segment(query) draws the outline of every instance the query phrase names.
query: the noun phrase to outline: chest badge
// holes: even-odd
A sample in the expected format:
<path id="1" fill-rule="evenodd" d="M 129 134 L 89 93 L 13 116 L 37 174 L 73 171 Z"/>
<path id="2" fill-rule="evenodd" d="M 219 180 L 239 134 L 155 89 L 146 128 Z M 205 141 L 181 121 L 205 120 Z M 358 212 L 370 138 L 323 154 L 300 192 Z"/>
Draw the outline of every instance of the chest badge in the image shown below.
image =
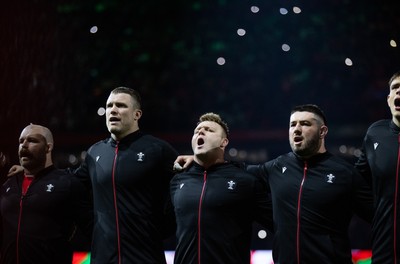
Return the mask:
<path id="1" fill-rule="evenodd" d="M 140 151 L 137 155 L 138 159 L 136 160 L 141 162 L 144 161 L 145 154 L 141 152 Z"/>
<path id="2" fill-rule="evenodd" d="M 329 174 L 325 177 L 327 177 L 327 182 L 329 183 L 333 183 L 333 182 L 335 178 L 336 177 L 332 174 Z"/>
<path id="3" fill-rule="evenodd" d="M 374 150 L 376 150 L 379 144 L 379 143 L 376 142 L 372 145 L 374 146 Z"/>
<path id="4" fill-rule="evenodd" d="M 52 192 L 54 188 L 54 185 L 50 184 L 49 185 L 48 183 L 46 192 Z"/>
<path id="5" fill-rule="evenodd" d="M 227 189 L 232 190 L 234 190 L 236 187 L 236 182 L 235 182 L 231 180 L 227 182 Z"/>

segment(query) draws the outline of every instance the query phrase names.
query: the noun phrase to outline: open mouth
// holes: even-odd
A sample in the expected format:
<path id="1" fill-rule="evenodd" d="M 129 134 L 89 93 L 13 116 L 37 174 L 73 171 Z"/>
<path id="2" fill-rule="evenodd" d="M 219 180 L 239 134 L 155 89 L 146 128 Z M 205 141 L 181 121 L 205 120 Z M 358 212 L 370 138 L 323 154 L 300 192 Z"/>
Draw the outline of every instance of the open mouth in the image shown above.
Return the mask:
<path id="1" fill-rule="evenodd" d="M 120 121 L 120 119 L 116 117 L 110 117 L 109 120 L 109 122 L 115 122 Z"/>
<path id="2" fill-rule="evenodd" d="M 204 143 L 204 139 L 202 138 L 198 138 L 197 143 L 198 146 L 202 146 Z"/>
<path id="3" fill-rule="evenodd" d="M 400 98 L 396 98 L 394 101 L 394 104 L 396 108 L 399 107 L 400 107 Z"/>
<path id="4" fill-rule="evenodd" d="M 298 143 L 302 141 L 304 139 L 300 136 L 295 136 L 293 140 L 295 143 Z"/>

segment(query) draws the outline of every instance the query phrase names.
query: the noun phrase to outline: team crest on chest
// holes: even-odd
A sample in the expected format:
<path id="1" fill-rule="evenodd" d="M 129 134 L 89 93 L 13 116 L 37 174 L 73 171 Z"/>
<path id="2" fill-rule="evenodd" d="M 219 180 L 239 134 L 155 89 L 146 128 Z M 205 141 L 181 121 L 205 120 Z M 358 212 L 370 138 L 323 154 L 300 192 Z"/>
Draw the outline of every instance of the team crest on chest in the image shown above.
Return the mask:
<path id="1" fill-rule="evenodd" d="M 138 159 L 136 160 L 141 162 L 144 161 L 145 154 L 141 152 L 140 151 L 137 155 Z"/>
<path id="2" fill-rule="evenodd" d="M 227 189 L 232 190 L 234 190 L 236 187 L 236 182 L 235 182 L 231 180 L 227 182 Z"/>
<path id="3" fill-rule="evenodd" d="M 54 186 L 55 185 L 52 185 L 51 183 L 47 185 L 46 193 L 47 192 L 53 192 Z"/>
<path id="4" fill-rule="evenodd" d="M 333 183 L 333 182 L 335 178 L 335 176 L 331 173 L 327 175 L 326 174 L 327 180 L 328 183 Z"/>

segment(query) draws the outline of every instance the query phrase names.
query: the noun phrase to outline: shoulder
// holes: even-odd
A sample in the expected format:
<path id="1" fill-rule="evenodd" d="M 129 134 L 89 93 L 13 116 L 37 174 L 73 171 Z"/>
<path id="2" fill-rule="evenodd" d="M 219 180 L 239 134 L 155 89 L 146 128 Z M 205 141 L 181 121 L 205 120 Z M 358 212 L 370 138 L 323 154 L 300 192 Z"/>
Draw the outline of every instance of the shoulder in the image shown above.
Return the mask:
<path id="1" fill-rule="evenodd" d="M 390 128 L 391 120 L 387 119 L 383 119 L 375 122 L 370 125 L 367 131 L 367 134 L 373 134 L 377 132 L 385 130 L 389 130 Z"/>

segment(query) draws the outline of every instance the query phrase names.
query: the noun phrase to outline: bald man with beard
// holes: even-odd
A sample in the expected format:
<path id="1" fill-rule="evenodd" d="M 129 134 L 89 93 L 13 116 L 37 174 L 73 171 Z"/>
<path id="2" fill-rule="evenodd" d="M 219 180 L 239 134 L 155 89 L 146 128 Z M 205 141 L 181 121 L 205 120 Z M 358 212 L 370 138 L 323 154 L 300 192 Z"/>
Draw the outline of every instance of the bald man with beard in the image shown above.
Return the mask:
<path id="1" fill-rule="evenodd" d="M 64 170 L 56 169 L 53 164 L 52 155 L 54 144 L 52 133 L 48 128 L 38 125 L 31 124 L 24 128 L 20 135 L 18 152 L 20 164 L 24 170 L 13 177 L 9 177 L 2 187 L 0 194 L 1 247 L 1 256 L 0 263 L 16 263 L 20 264 L 27 263 L 55 263 L 68 264 L 72 263 L 73 252 L 70 240 L 77 225 L 90 237 L 92 228 L 92 212 L 89 200 L 84 187 L 79 180 Z"/>

